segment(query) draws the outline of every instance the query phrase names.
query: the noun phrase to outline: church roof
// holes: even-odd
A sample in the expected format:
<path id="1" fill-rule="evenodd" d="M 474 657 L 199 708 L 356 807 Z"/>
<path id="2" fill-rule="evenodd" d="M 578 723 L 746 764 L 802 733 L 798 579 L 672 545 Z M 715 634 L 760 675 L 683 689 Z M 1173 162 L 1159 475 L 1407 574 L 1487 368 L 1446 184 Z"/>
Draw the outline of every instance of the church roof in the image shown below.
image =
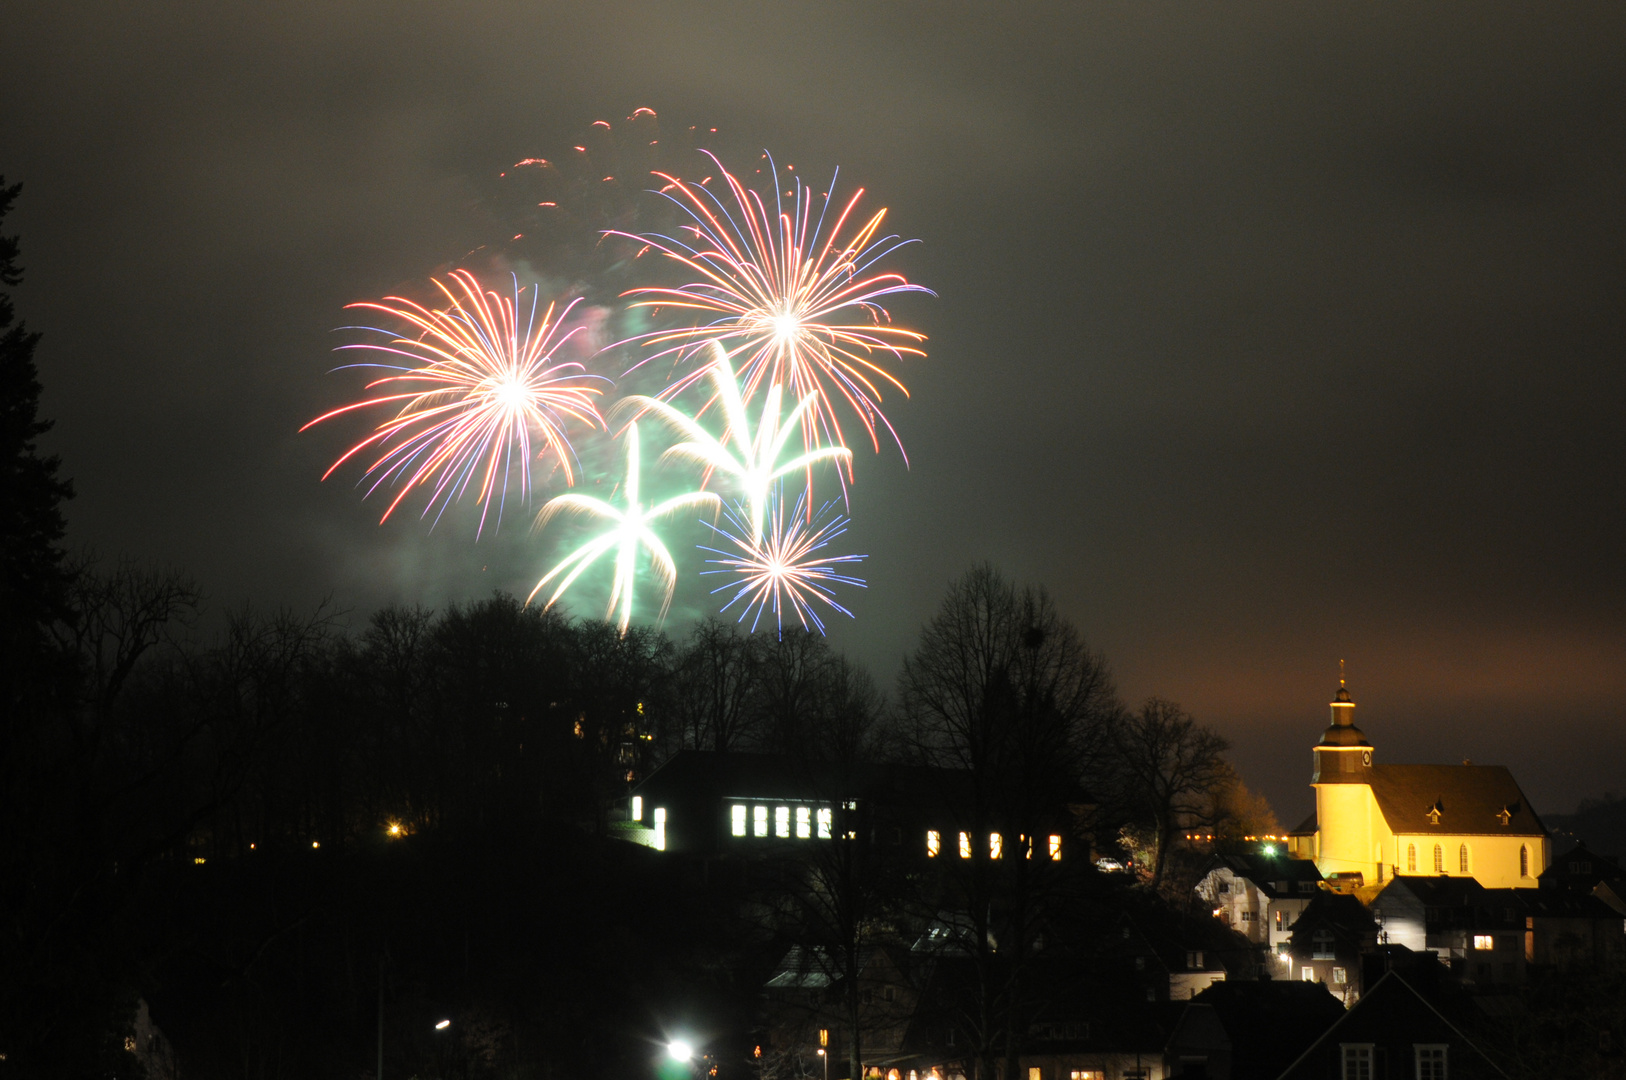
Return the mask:
<path id="1" fill-rule="evenodd" d="M 1547 831 L 1507 768 L 1501 766 L 1376 764 L 1371 769 L 1370 783 L 1373 795 L 1390 828 L 1399 834 L 1446 835 L 1475 834 L 1545 836 Z"/>

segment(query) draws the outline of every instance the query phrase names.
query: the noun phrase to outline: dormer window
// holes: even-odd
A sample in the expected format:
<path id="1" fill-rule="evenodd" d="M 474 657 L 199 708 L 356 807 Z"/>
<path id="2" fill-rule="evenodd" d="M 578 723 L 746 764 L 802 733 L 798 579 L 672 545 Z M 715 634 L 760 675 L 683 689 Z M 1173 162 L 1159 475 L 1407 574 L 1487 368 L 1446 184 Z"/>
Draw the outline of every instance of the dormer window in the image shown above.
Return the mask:
<path id="1" fill-rule="evenodd" d="M 1439 825 L 1441 817 L 1441 811 L 1437 804 L 1426 812 L 1426 817 L 1431 825 Z"/>
<path id="2" fill-rule="evenodd" d="M 1496 816 L 1500 823 L 1504 827 L 1508 827 L 1512 816 L 1509 808 L 1504 806 L 1497 814 Z"/>

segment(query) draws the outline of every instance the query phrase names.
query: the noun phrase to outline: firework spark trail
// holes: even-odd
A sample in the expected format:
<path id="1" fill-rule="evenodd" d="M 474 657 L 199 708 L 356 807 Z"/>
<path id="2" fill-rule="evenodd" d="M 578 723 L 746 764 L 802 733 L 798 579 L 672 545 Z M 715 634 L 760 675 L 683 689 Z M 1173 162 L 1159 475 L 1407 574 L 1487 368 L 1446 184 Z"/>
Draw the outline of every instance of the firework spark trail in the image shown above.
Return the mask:
<path id="1" fill-rule="evenodd" d="M 819 555 L 821 550 L 846 531 L 847 518 L 837 515 L 827 523 L 819 524 L 834 504 L 827 502 L 815 513 L 804 513 L 805 492 L 799 496 L 787 524 L 782 501 L 776 499 L 767 536 L 755 542 L 706 522 L 713 532 L 732 543 L 734 553 L 701 545 L 701 549 L 721 557 L 705 561 L 722 569 L 701 571 L 702 575 L 733 574 L 737 578 L 711 591 L 713 595 L 735 589 L 721 613 L 744 601 L 738 621 L 742 622 L 755 611 L 751 624 L 753 633 L 771 603 L 778 630 L 783 632 L 786 607 L 793 613 L 804 628 L 827 632 L 812 602 L 818 601 L 851 618 L 853 613 L 837 602 L 831 584 L 844 584 L 865 587 L 863 580 L 840 573 L 838 567 L 864 560 L 862 555 Z M 726 517 L 742 535 L 748 533 L 739 513 L 729 512 Z"/>
<path id="2" fill-rule="evenodd" d="M 707 477 L 719 471 L 733 480 L 743 498 L 749 537 L 753 543 L 761 540 L 765 508 L 774 484 L 786 475 L 807 471 L 822 461 L 850 461 L 852 452 L 841 446 L 817 447 L 781 463 L 779 459 L 802 417 L 815 405 L 815 394 L 805 395 L 786 418 L 781 415 L 781 387 L 773 384 L 765 394 L 754 433 L 751 426 L 741 388 L 723 348 L 713 341 L 705 345 L 713 356 L 707 368 L 715 388 L 712 401 L 719 403 L 725 428 L 721 440 L 705 430 L 698 421 L 660 399 L 639 395 L 626 397 L 611 412 L 634 408 L 667 424 L 689 440 L 666 449 L 664 456 L 691 460 L 705 467 Z"/>
<path id="3" fill-rule="evenodd" d="M 368 384 L 366 390 L 400 389 L 332 410 L 304 425 L 301 431 L 328 419 L 372 406 L 396 406 L 396 411 L 367 438 L 347 451 L 324 473 L 323 480 L 356 455 L 375 449 L 378 455 L 362 476 L 369 496 L 385 483 L 401 485 L 380 519 L 385 522 L 414 488 L 432 487 L 422 517 L 438 506 L 434 520 L 478 478 L 479 536 L 495 494 L 498 524 L 516 466 L 522 498 L 529 499 L 533 448 L 538 459 L 554 453 L 568 485 L 574 483 L 573 452 L 565 427 L 571 422 L 607 427 L 592 398 L 602 393 L 600 377 L 587 375 L 581 363 L 555 363 L 553 353 L 577 331 L 559 334 L 560 325 L 578 301 L 572 300 L 557 316 L 551 303 L 538 321 L 535 293 L 523 328 L 519 319 L 523 292 L 516 282 L 512 299 L 482 289 L 472 274 L 458 269 L 451 274 L 458 291 L 432 278 L 449 306 L 433 310 L 398 296 L 348 307 L 380 312 L 404 322 L 416 336 L 363 327 L 392 337 L 388 343 L 342 346 L 404 358 L 405 362 L 344 365 L 395 371 Z"/>
<path id="4" fill-rule="evenodd" d="M 619 629 L 624 636 L 631 620 L 639 548 L 645 548 L 665 590 L 659 618 L 664 618 L 672 599 L 676 583 L 676 567 L 671 555 L 651 527 L 653 522 L 694 506 L 719 507 L 719 497 L 710 492 L 693 492 L 676 496 L 646 508 L 640 498 L 640 437 L 636 421 L 626 429 L 627 471 L 623 487 L 624 507 L 618 508 L 603 500 L 572 492 L 555 497 L 544 506 L 535 525 L 539 532 L 557 514 L 571 512 L 585 513 L 609 521 L 612 528 L 572 552 L 540 580 L 525 600 L 528 605 L 550 582 L 564 575 L 544 607 L 551 607 L 600 556 L 615 550 L 615 571 L 605 619 L 612 619 L 620 606 Z"/>
<path id="5" fill-rule="evenodd" d="M 805 448 L 848 444 L 834 405 L 841 398 L 855 413 L 878 452 L 877 422 L 884 426 L 902 451 L 902 444 L 880 407 L 883 382 L 908 395 L 903 383 L 876 361 L 878 352 L 897 360 L 926 354 L 917 347 L 926 335 L 894 326 L 880 301 L 893 293 L 931 292 L 896 273 L 869 274 L 873 265 L 908 242 L 894 235 L 876 238 L 886 211 L 881 209 L 845 240 L 840 237 L 864 191 L 860 188 L 836 214 L 833 226 L 826 232 L 836 177 L 821 200 L 798 179 L 782 197 L 778 169 L 765 154 L 775 187 L 772 207 L 709 156 L 726 182 L 733 205 L 704 186 L 656 172 L 667 184 L 661 192 L 688 215 L 687 240 L 656 234 L 616 234 L 639 240 L 698 275 L 697 279 L 677 287 L 645 287 L 628 291 L 640 307 L 671 307 L 709 321 L 691 327 L 650 332 L 629 339 L 657 350 L 634 367 L 667 357 L 680 364 L 694 357 L 700 345 L 715 341 L 732 355 L 746 357 L 739 369 L 748 401 L 765 385 L 782 387 L 794 401 L 815 394 L 815 403 L 800 419 Z M 705 366 L 681 374 L 660 396 L 670 397 L 705 376 Z M 857 314 L 863 321 L 841 322 Z"/>

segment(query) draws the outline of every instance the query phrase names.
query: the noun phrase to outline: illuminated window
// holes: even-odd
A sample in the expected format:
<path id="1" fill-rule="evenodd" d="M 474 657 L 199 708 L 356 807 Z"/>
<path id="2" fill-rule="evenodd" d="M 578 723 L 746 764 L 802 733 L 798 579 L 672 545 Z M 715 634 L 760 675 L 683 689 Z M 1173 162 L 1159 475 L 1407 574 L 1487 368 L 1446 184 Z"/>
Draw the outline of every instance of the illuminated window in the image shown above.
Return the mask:
<path id="1" fill-rule="evenodd" d="M 969 859 L 972 853 L 970 836 L 968 832 L 961 831 L 958 835 L 959 854 L 962 859 Z"/>
<path id="2" fill-rule="evenodd" d="M 663 852 L 666 848 L 666 831 L 667 813 L 665 807 L 656 807 L 653 812 L 654 828 L 654 848 Z"/>
<path id="3" fill-rule="evenodd" d="M 1279 931 L 1283 929 L 1284 918 L 1284 914 L 1283 910 L 1279 909 L 1274 912 L 1275 929 Z"/>
<path id="4" fill-rule="evenodd" d="M 1417 1080 L 1448 1080 L 1447 1061 L 1447 1045 L 1415 1045 L 1415 1073 Z"/>
<path id="5" fill-rule="evenodd" d="M 1494 940 L 1492 935 L 1487 935 L 1477 934 L 1473 936 L 1473 946 L 1475 950 L 1483 951 L 1492 950 L 1494 947 Z"/>
<path id="6" fill-rule="evenodd" d="M 753 807 L 753 835 L 757 837 L 766 837 L 768 833 L 768 807 L 759 805 Z"/>
<path id="7" fill-rule="evenodd" d="M 800 839 L 806 839 L 811 837 L 811 808 L 803 806 L 796 808 L 796 836 Z"/>
<path id="8" fill-rule="evenodd" d="M 1445 872 L 1444 868 L 1443 851 L 1441 845 L 1435 844 L 1433 850 L 1433 860 L 1434 872 L 1441 875 Z"/>
<path id="9" fill-rule="evenodd" d="M 731 809 L 731 830 L 733 836 L 742 837 L 746 835 L 747 829 L 747 806 L 740 804 L 734 804 Z"/>
<path id="10" fill-rule="evenodd" d="M 828 839 L 832 836 L 833 810 L 829 807 L 818 808 L 816 816 L 817 826 L 817 834 L 820 839 Z"/>
<path id="11" fill-rule="evenodd" d="M 1520 875 L 1521 879 L 1530 877 L 1529 866 L 1529 852 L 1527 846 L 1521 846 L 1519 857 Z"/>
<path id="12" fill-rule="evenodd" d="M 790 808 L 786 806 L 777 806 L 774 814 L 775 828 L 775 835 L 780 838 L 790 838 Z"/>
<path id="13" fill-rule="evenodd" d="M 941 838 L 939 832 L 935 830 L 928 830 L 926 836 L 926 845 L 928 857 L 935 857 L 939 854 Z"/>
<path id="14" fill-rule="evenodd" d="M 1469 872 L 1469 849 L 1465 843 L 1459 846 L 1459 868 L 1460 872 L 1465 874 Z"/>
<path id="15" fill-rule="evenodd" d="M 1345 967 L 1334 967 L 1332 970 L 1333 978 L 1332 982 L 1336 985 L 1345 985 L 1347 982 L 1347 975 Z"/>
<path id="16" fill-rule="evenodd" d="M 1408 844 L 1407 849 L 1407 873 L 1416 873 L 1417 867 L 1417 854 L 1415 844 Z"/>
<path id="17" fill-rule="evenodd" d="M 1032 1066 L 1028 1068 L 1028 1080 L 1043 1080 L 1042 1067 Z"/>
<path id="18" fill-rule="evenodd" d="M 1315 971 L 1313 966 L 1301 966 L 1301 980 L 1307 982 L 1313 982 L 1317 981 L 1315 977 Z"/>
<path id="19" fill-rule="evenodd" d="M 1002 836 L 998 833 L 991 833 L 989 837 L 989 857 L 996 860 L 1002 858 Z"/>
<path id="20" fill-rule="evenodd" d="M 1051 860 L 1059 860 L 1061 856 L 1062 839 L 1060 835 L 1050 835 L 1048 839 L 1048 844 L 1049 856 Z"/>
<path id="21" fill-rule="evenodd" d="M 634 795 L 631 800 L 631 820 L 638 822 L 642 822 L 643 812 L 643 800 L 642 796 Z"/>
<path id="22" fill-rule="evenodd" d="M 1372 1044 L 1341 1044 L 1342 1069 L 1341 1080 L 1373 1080 L 1373 1067 L 1374 1049 Z"/>

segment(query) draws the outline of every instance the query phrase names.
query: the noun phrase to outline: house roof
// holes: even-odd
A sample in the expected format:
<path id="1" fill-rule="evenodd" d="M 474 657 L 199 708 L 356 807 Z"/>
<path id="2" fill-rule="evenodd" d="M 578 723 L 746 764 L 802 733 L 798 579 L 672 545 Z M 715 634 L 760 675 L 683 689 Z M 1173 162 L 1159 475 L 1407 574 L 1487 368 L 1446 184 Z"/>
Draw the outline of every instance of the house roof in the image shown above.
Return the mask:
<path id="1" fill-rule="evenodd" d="M 1193 1036 L 1202 1039 L 1211 1014 L 1230 1044 L 1233 1076 L 1275 1077 L 1320 1033 L 1345 1013 L 1344 1006 L 1321 984 L 1290 980 L 1236 980 L 1212 984 L 1193 999 L 1171 1040 L 1171 1048 Z"/>
<path id="2" fill-rule="evenodd" d="M 1328 1075 L 1323 1057 L 1341 1041 L 1406 1040 L 1429 1041 L 1442 1035 L 1451 1040 L 1453 1076 L 1462 1065 L 1466 1075 L 1506 1075 L 1461 1030 L 1395 971 L 1389 971 L 1367 990 L 1353 1006 L 1333 1023 L 1280 1075 L 1282 1080 L 1310 1079 Z"/>
<path id="3" fill-rule="evenodd" d="M 1398 834 L 1447 835 L 1474 834 L 1546 836 L 1547 831 L 1507 768 L 1502 766 L 1381 764 L 1372 766 L 1370 784 L 1375 799 L 1390 828 Z M 1501 814 L 1507 814 L 1507 825 L 1503 825 Z"/>
<path id="4" fill-rule="evenodd" d="M 1227 868 L 1235 875 L 1246 878 L 1268 896 L 1274 898 L 1283 895 L 1301 896 L 1296 886 L 1300 882 L 1319 882 L 1323 878 L 1313 861 L 1293 858 L 1283 855 L 1266 855 L 1250 852 L 1246 853 L 1220 853 L 1215 855 L 1211 869 Z"/>

